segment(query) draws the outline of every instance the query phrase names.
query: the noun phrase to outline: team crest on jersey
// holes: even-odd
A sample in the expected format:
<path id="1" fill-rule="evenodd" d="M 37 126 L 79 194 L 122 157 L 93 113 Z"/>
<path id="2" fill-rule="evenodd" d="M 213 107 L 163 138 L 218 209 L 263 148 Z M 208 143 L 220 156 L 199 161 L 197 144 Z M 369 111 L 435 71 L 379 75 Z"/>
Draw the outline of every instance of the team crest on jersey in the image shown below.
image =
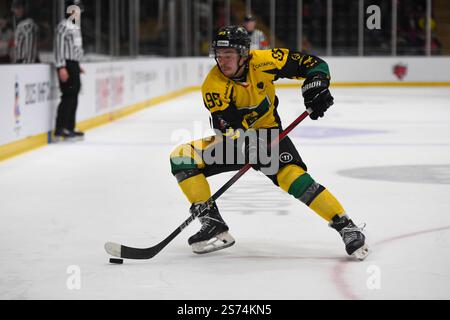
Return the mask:
<path id="1" fill-rule="evenodd" d="M 405 65 L 400 63 L 395 65 L 394 64 L 393 71 L 394 75 L 400 80 L 403 80 L 407 74 L 408 69 L 407 65 Z"/>
<path id="2" fill-rule="evenodd" d="M 280 160 L 280 162 L 284 163 L 288 163 L 292 161 L 293 160 L 293 156 L 289 153 L 287 152 L 285 152 L 281 154 L 279 158 Z"/>

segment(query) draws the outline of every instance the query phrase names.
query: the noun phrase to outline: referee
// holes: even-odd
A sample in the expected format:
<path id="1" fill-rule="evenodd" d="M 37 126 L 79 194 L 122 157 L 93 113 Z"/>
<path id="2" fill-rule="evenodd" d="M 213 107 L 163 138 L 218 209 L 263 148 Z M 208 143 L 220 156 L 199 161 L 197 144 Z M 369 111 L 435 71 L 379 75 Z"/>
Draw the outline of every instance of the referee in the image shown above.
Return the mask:
<path id="1" fill-rule="evenodd" d="M 256 18 L 252 15 L 248 15 L 246 16 L 245 16 L 243 25 L 244 27 L 247 31 L 251 40 L 251 44 L 250 49 L 253 50 L 262 50 L 269 49 L 269 43 L 264 33 L 260 30 L 256 28 L 256 24 L 257 24 Z"/>
<path id="2" fill-rule="evenodd" d="M 54 51 L 55 55 L 55 63 L 58 74 L 61 93 L 61 101 L 58 107 L 55 130 L 55 136 L 56 140 L 84 138 L 84 133 L 79 131 L 75 131 L 76 119 L 76 112 L 78 104 L 78 95 L 81 88 L 80 73 L 85 73 L 79 63 L 83 56 L 82 38 L 80 24 L 81 14 L 83 7 L 80 0 L 70 0 L 67 4 L 70 13 L 67 13 L 67 18 L 61 21 L 57 27 L 55 37 Z"/>
<path id="3" fill-rule="evenodd" d="M 24 63 L 26 64 L 39 63 L 38 44 L 39 29 L 34 20 L 27 16 L 28 14 L 27 6 L 25 0 L 13 0 L 11 10 L 14 15 L 16 28 L 14 34 L 14 63 Z"/>

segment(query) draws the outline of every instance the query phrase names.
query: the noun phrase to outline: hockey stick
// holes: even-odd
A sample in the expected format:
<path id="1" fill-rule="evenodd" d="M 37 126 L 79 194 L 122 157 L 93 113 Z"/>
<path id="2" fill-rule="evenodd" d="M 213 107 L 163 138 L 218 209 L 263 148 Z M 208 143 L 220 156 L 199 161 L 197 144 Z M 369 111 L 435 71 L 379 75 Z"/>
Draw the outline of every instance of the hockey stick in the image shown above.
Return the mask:
<path id="1" fill-rule="evenodd" d="M 105 243 L 105 249 L 110 255 L 121 258 L 132 259 L 151 259 L 157 254 L 166 246 L 202 212 L 196 212 L 198 213 L 191 214 L 187 220 L 186 220 L 166 238 L 155 246 L 147 248 L 138 248 L 128 247 L 120 244 L 109 242 Z M 242 168 L 210 198 L 207 202 L 213 202 L 216 200 L 227 190 L 241 177 L 251 168 L 251 164 L 247 164 Z M 275 146 L 282 140 L 301 122 L 313 111 L 309 109 L 304 112 L 271 142 L 271 147 Z"/>

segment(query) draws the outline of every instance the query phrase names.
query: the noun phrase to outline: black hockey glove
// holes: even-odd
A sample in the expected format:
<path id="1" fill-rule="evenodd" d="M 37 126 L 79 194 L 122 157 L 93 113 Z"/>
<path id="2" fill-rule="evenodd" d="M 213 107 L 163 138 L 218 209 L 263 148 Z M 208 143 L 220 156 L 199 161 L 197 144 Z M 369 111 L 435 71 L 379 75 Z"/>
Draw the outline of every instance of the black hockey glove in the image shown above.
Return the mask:
<path id="1" fill-rule="evenodd" d="M 302 94 L 304 98 L 304 102 L 307 109 L 310 108 L 314 111 L 310 115 L 310 119 L 316 120 L 320 117 L 323 117 L 328 108 L 334 104 L 334 99 L 328 89 L 329 85 L 329 80 L 320 74 L 317 74 L 312 77 L 305 80 L 302 89 Z"/>

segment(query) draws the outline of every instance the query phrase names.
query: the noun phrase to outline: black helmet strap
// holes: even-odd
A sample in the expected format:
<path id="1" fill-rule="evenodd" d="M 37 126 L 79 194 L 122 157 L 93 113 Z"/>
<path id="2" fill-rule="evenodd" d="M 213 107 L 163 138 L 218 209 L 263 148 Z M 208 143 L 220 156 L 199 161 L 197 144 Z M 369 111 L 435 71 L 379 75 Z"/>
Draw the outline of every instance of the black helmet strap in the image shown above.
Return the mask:
<path id="1" fill-rule="evenodd" d="M 244 82 L 247 75 L 248 65 L 248 57 L 241 66 L 238 61 L 238 68 L 236 72 L 231 78 L 231 79 L 235 81 Z M 237 76 L 238 75 L 242 68 L 246 68 L 245 69 L 242 75 L 238 78 Z"/>
<path id="2" fill-rule="evenodd" d="M 239 53 L 240 58 L 237 64 L 237 68 L 238 67 L 234 75 L 230 77 L 231 80 L 243 82 L 242 81 L 243 77 L 245 79 L 247 72 L 244 71 L 243 75 L 241 77 L 237 77 L 237 76 L 242 69 L 243 68 L 247 68 L 248 64 L 248 56 L 245 60 L 242 65 L 239 65 L 240 61 L 240 60 L 243 56 Z M 222 73 L 223 74 L 225 75 L 220 67 L 220 65 L 216 56 L 215 58 L 215 59 L 217 66 Z M 215 52 L 215 57 L 216 55 L 216 53 L 217 52 Z"/>

